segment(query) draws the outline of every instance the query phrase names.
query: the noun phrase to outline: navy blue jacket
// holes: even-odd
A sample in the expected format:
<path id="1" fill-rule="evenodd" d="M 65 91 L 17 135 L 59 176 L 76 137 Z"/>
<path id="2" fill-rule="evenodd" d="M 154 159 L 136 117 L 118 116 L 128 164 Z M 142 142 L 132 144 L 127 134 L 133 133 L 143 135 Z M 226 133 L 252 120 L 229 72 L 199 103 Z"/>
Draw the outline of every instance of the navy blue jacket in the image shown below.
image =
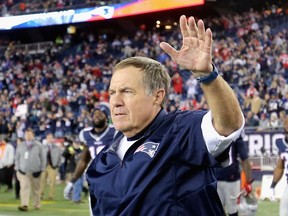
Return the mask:
<path id="1" fill-rule="evenodd" d="M 201 111 L 174 111 L 168 114 L 163 109 L 151 124 L 141 133 L 131 139 L 138 139 L 128 150 L 121 162 L 116 152 L 119 143 L 124 135 L 117 136 L 113 144 L 104 148 L 91 163 L 86 173 L 89 186 L 92 210 L 94 216 L 157 216 L 161 215 L 166 216 L 174 215 L 185 216 L 223 216 L 224 212 L 216 189 L 216 180 L 213 172 L 213 168 L 218 162 L 208 151 L 203 138 L 201 130 L 201 125 L 202 117 L 207 112 Z M 223 160 L 228 159 L 223 157 Z"/>

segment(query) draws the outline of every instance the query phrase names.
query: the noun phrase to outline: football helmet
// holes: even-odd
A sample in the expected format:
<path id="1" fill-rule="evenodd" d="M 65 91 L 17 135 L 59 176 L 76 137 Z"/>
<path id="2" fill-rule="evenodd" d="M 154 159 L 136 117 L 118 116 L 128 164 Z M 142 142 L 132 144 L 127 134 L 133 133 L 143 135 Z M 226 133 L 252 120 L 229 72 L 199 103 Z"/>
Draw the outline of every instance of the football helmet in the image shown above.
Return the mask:
<path id="1" fill-rule="evenodd" d="M 243 196 L 242 194 L 239 198 L 238 203 L 238 212 L 239 216 L 256 216 L 257 208 L 258 210 L 258 205 L 256 197 L 251 194 L 247 195 L 249 196 Z"/>

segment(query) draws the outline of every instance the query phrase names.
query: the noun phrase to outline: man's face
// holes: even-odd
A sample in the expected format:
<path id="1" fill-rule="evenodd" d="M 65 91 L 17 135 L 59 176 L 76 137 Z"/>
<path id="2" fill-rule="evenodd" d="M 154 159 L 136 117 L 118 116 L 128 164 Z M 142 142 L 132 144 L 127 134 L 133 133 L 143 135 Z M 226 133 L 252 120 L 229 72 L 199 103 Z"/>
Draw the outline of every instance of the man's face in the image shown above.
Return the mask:
<path id="1" fill-rule="evenodd" d="M 34 135 L 32 131 L 26 131 L 25 134 L 25 140 L 28 141 L 32 141 L 34 139 Z"/>
<path id="2" fill-rule="evenodd" d="M 53 143 L 54 139 L 53 135 L 52 134 L 48 134 L 46 137 L 46 139 L 49 144 Z"/>
<path id="3" fill-rule="evenodd" d="M 159 103 L 155 102 L 155 95 L 148 96 L 145 91 L 145 89 L 141 81 L 142 79 L 142 72 L 138 69 L 132 66 L 115 71 L 112 77 L 110 86 L 109 90 L 110 96 L 110 104 L 111 116 L 114 127 L 119 131 L 123 132 L 127 137 L 131 137 L 135 135 L 141 131 L 152 121 L 159 111 L 160 107 Z"/>
<path id="4" fill-rule="evenodd" d="M 106 115 L 100 110 L 95 110 L 93 114 L 93 126 L 96 128 L 103 128 L 105 125 L 107 121 Z"/>

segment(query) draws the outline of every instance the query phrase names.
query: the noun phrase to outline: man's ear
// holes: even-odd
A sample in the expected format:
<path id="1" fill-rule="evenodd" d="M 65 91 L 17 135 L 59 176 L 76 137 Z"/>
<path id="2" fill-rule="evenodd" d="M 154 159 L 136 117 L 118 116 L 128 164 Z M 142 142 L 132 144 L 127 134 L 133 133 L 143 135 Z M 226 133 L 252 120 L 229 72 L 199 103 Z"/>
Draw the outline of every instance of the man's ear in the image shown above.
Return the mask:
<path id="1" fill-rule="evenodd" d="M 164 89 L 160 89 L 156 91 L 155 94 L 155 103 L 159 105 L 161 105 L 164 100 L 165 96 L 165 90 Z"/>

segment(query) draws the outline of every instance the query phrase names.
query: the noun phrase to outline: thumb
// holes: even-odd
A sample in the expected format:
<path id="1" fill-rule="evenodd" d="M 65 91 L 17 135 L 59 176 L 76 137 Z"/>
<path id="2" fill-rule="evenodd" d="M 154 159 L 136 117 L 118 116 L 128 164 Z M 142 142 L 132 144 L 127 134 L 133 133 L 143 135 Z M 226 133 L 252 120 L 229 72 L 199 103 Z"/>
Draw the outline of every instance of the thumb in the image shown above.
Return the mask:
<path id="1" fill-rule="evenodd" d="M 174 61 L 176 60 L 178 55 L 178 51 L 177 51 L 169 44 L 165 42 L 161 42 L 159 45 L 161 49 L 167 53 Z"/>

